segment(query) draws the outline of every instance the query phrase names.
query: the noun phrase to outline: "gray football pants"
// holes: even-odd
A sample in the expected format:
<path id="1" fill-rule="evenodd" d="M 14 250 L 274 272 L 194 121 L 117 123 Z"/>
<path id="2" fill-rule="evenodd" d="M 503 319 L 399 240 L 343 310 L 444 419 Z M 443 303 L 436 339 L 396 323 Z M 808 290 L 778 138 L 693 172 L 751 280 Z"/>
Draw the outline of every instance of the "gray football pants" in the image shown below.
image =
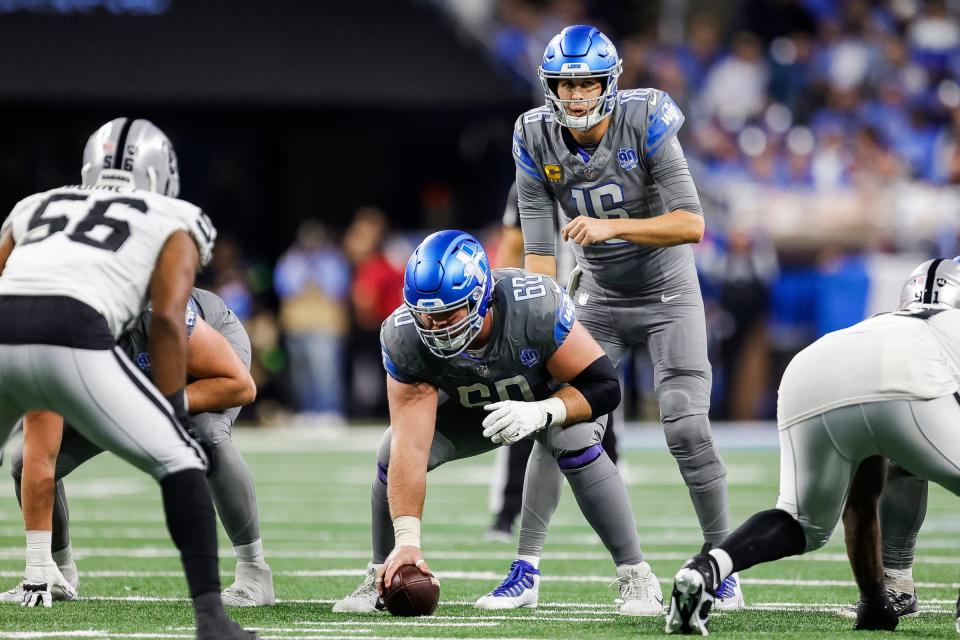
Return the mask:
<path id="1" fill-rule="evenodd" d="M 191 427 L 198 436 L 212 447 L 215 462 L 212 473 L 207 479 L 218 514 L 226 532 L 234 546 L 250 543 L 260 538 L 256 497 L 252 477 L 245 461 L 232 441 L 232 424 L 240 409 L 232 409 L 226 412 L 206 413 L 191 416 Z M 85 462 L 104 451 L 68 424 L 64 428 L 63 438 L 56 463 L 56 487 L 54 503 L 52 551 L 58 551 L 70 545 L 69 524 L 69 513 L 66 493 L 62 479 Z M 12 475 L 18 500 L 21 496 L 21 481 L 23 462 L 23 449 L 22 444 L 10 452 Z"/>
<path id="2" fill-rule="evenodd" d="M 862 461 L 871 456 L 882 455 L 918 476 L 936 482 L 955 494 L 960 495 L 960 440 L 956 436 L 960 415 L 960 404 L 954 395 L 931 400 L 902 400 L 868 403 L 833 409 L 781 430 L 780 493 L 777 506 L 797 519 L 805 531 L 808 551 L 819 548 L 827 542 L 840 519 L 853 476 Z"/>
<path id="3" fill-rule="evenodd" d="M 159 481 L 172 474 L 191 469 L 205 470 L 206 457 L 200 446 L 178 423 L 169 404 L 151 383 L 119 349 L 93 350 L 37 344 L 19 345 L 0 344 L 0 441 L 5 439 L 22 415 L 31 410 L 48 409 L 62 415 L 86 438 L 102 449 L 114 453 Z"/>
<path id="4" fill-rule="evenodd" d="M 585 326 L 616 367 L 634 345 L 646 344 L 654 365 L 654 385 L 666 441 L 686 484 L 706 542 L 716 544 L 729 533 L 726 469 L 714 444 L 708 416 L 712 375 L 707 355 L 706 330 L 702 299 L 694 274 L 688 288 L 655 293 L 643 298 L 621 296 L 603 289 L 588 274 L 577 269 L 571 276 L 570 289 L 578 320 Z M 559 502 L 561 478 L 557 468 L 546 455 L 537 455 L 535 450 L 528 463 L 520 534 L 519 553 L 540 556 L 549 522 Z"/>
<path id="5" fill-rule="evenodd" d="M 634 518 L 625 486 L 615 466 L 604 451 L 600 443 L 605 425 L 605 419 L 560 427 L 549 427 L 537 433 L 534 454 L 538 451 L 548 452 L 554 468 L 561 468 L 572 488 L 582 513 L 610 552 L 615 564 L 636 564 L 642 560 Z M 428 471 L 448 462 L 478 455 L 501 446 L 482 436 L 482 422 L 487 414 L 481 410 L 468 410 L 448 401 L 438 409 L 436 427 L 428 461 Z M 380 444 L 377 457 L 377 474 L 371 490 L 373 561 L 381 564 L 394 547 L 394 535 L 387 493 L 388 472 L 392 429 L 387 429 Z"/>

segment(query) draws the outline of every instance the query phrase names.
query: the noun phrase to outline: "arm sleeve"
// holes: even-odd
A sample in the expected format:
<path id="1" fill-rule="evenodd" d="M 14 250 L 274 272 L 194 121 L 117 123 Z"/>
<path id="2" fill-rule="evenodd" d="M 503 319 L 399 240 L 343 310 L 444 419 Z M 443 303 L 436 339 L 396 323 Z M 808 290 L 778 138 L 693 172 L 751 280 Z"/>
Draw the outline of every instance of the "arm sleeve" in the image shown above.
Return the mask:
<path id="1" fill-rule="evenodd" d="M 524 239 L 524 253 L 542 255 L 556 255 L 556 242 L 554 226 L 554 201 L 534 160 L 527 148 L 523 135 L 523 116 L 517 120 L 513 134 L 512 148 L 516 169 L 516 186 L 520 223 Z"/>
<path id="2" fill-rule="evenodd" d="M 650 173 L 657 185 L 664 202 L 666 211 L 684 210 L 702 215 L 703 211 L 694 182 L 690 173 L 688 164 L 679 141 L 673 136 L 666 144 L 662 145 L 648 162 L 648 166 Z"/>

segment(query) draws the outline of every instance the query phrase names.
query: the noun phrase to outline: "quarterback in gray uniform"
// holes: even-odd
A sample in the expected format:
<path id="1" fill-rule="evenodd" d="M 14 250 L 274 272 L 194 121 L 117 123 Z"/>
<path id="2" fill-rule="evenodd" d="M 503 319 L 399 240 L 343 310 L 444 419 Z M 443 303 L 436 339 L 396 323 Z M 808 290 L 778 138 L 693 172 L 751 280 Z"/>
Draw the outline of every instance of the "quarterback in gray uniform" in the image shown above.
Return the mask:
<path id="1" fill-rule="evenodd" d="M 885 587 L 881 551 L 878 506 L 889 461 L 960 496 L 960 440 L 955 436 L 960 418 L 960 264 L 939 258 L 919 265 L 904 283 L 898 311 L 874 316 L 851 327 L 825 335 L 798 354 L 787 367 L 779 387 L 777 417 L 780 440 L 780 494 L 775 508 L 756 513 L 718 545 L 691 558 L 675 576 L 666 632 L 707 635 L 710 607 L 718 585 L 726 575 L 763 563 L 816 550 L 826 544 L 839 520 L 843 520 L 847 553 L 860 592 L 855 629 L 892 630 L 898 625 L 898 612 Z M 960 632 L 960 599 L 956 625 Z"/>
<path id="2" fill-rule="evenodd" d="M 556 274 L 554 215 L 560 215 L 561 236 L 572 243 L 578 267 L 567 286 L 580 320 L 616 365 L 633 345 L 645 344 L 653 360 L 655 391 L 667 443 L 687 486 L 706 544 L 718 543 L 729 531 L 726 470 L 713 441 L 708 415 L 712 374 L 708 359 L 704 310 L 690 243 L 700 242 L 704 228 L 702 208 L 676 135 L 685 118 L 669 95 L 656 89 L 617 90 L 622 63 L 612 42 L 594 27 L 579 25 L 565 28 L 547 45 L 539 71 L 547 104 L 522 114 L 514 127 L 513 148 L 527 271 L 552 275 Z M 553 486 L 557 466 L 536 446 L 529 463 L 518 554 L 540 555 L 546 534 L 546 525 L 556 507 L 555 492 L 536 490 L 542 486 Z M 731 576 L 719 590 L 718 609 L 740 609 L 744 603 L 737 576 Z"/>
<path id="3" fill-rule="evenodd" d="M 246 462 L 232 442 L 232 426 L 241 408 L 255 399 L 256 386 L 249 372 L 251 353 L 249 337 L 240 321 L 219 296 L 206 290 L 193 288 L 185 316 L 188 338 L 187 371 L 189 381 L 185 389 L 192 418 L 191 431 L 207 448 L 214 463 L 207 479 L 219 516 L 233 545 L 237 563 L 235 583 L 223 591 L 223 603 L 235 606 L 271 605 L 275 603 L 271 570 L 264 560 L 253 480 Z M 28 440 L 11 453 L 11 469 L 17 495 L 26 514 L 32 509 L 50 507 L 49 500 L 38 494 L 54 483 L 52 556 L 75 591 L 79 578 L 69 538 L 69 513 L 62 478 L 103 450 L 69 425 L 64 425 L 58 454 L 57 439 L 46 436 L 60 429 L 44 425 L 27 430 Z M 120 348 L 149 377 L 151 372 L 148 337 L 151 314 L 149 309 L 141 314 L 132 328 L 119 341 Z M 25 449 L 29 450 L 33 465 L 38 471 L 25 486 L 22 482 Z M 22 599 L 22 585 L 0 595 L 0 601 L 20 603 Z M 62 419 L 54 413 L 40 418 L 33 414 L 27 420 L 49 419 L 62 426 Z M 66 594 L 56 589 L 53 599 L 66 599 Z"/>
<path id="4" fill-rule="evenodd" d="M 578 322 L 568 296 L 549 278 L 516 269 L 491 270 L 479 241 L 462 231 L 440 231 L 423 240 L 408 261 L 404 279 L 404 305 L 385 321 L 380 333 L 392 420 L 379 449 L 372 496 L 373 558 L 361 587 L 335 605 L 334 612 L 373 612 L 380 608 L 378 590 L 404 564 L 414 565 L 431 574 L 420 549 L 420 523 L 428 471 L 447 462 L 472 456 L 533 436 L 552 456 L 573 488 L 580 509 L 612 555 L 620 585 L 621 613 L 652 616 L 662 612 L 662 596 L 658 581 L 642 557 L 632 510 L 622 478 L 600 444 L 606 414 L 620 402 L 619 382 L 608 357 Z M 518 558 L 510 572 L 517 580 L 501 586 L 506 592 L 539 582 L 538 558 Z"/>

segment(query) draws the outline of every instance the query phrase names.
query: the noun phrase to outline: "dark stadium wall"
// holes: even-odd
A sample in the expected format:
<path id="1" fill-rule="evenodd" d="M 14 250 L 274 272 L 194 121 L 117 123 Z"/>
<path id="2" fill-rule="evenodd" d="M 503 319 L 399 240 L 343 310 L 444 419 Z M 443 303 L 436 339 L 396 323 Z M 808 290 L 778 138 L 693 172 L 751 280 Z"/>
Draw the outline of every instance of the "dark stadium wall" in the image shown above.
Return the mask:
<path id="1" fill-rule="evenodd" d="M 112 15 L 100 9 L 89 14 L 57 15 L 17 12 L 0 16 L 0 173 L 0 208 L 7 208 L 27 194 L 79 180 L 80 156 L 87 135 L 103 122 L 120 114 L 150 118 L 167 131 L 177 147 L 183 174 L 181 195 L 207 209 L 223 233 L 239 238 L 247 250 L 269 258 L 286 249 L 300 220 L 317 216 L 335 229 L 345 227 L 358 205 L 379 204 L 400 229 L 444 224 L 476 227 L 498 218 L 513 172 L 510 150 L 511 125 L 528 101 L 492 70 L 482 52 L 459 40 L 443 17 L 416 3 L 381 0 L 338 4 L 333 12 L 328 2 L 225 0 L 171 0 L 168 14 L 153 16 Z M 442 213 L 444 194 L 449 194 L 451 215 Z"/>

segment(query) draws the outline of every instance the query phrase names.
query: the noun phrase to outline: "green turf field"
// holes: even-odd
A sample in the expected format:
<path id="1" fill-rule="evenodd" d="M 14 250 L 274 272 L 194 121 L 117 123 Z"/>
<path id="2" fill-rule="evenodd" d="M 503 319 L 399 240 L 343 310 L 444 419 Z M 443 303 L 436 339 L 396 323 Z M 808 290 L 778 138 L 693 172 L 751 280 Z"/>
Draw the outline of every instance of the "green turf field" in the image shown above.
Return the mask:
<path id="1" fill-rule="evenodd" d="M 542 566 L 541 608 L 492 615 L 472 609 L 472 601 L 498 584 L 512 560 L 512 545 L 482 542 L 482 535 L 490 519 L 487 510 L 491 455 L 451 464 L 431 474 L 424 520 L 424 554 L 442 581 L 441 605 L 435 617 L 419 620 L 331 614 L 331 603 L 357 586 L 369 557 L 369 493 L 376 436 L 369 431 L 353 430 L 334 440 L 276 431 L 245 432 L 237 435 L 257 481 L 267 558 L 274 569 L 279 605 L 255 610 L 233 610 L 234 617 L 266 638 L 304 639 L 366 638 L 622 638 L 663 633 L 663 619 L 629 619 L 614 615 L 613 563 L 581 517 L 568 490 L 555 517 Z M 192 617 L 179 564 L 163 523 L 158 490 L 150 479 L 105 454 L 69 478 L 67 486 L 73 521 L 72 536 L 81 575 L 79 602 L 57 603 L 52 610 L 30 610 L 0 605 L 0 638 L 192 638 Z M 749 610 L 714 617 L 711 624 L 714 635 L 743 638 L 774 634 L 778 637 L 830 638 L 852 635 L 852 622 L 835 614 L 836 608 L 855 599 L 856 592 L 842 547 L 842 536 L 837 534 L 828 546 L 810 556 L 755 568 L 742 576 Z M 698 525 L 671 456 L 652 448 L 626 451 L 628 477 L 644 551 L 663 583 L 700 544 Z M 921 540 L 916 574 L 924 613 L 901 622 L 899 634 L 914 637 L 953 637 L 953 609 L 957 594 L 960 522 L 956 500 L 935 486 Z M 777 452 L 726 449 L 734 521 L 773 505 L 776 497 Z M 5 466 L 0 484 L 0 572 L 6 589 L 17 582 L 23 567 L 22 525 Z M 233 563 L 227 538 L 220 536 L 224 583 L 232 578 Z"/>

